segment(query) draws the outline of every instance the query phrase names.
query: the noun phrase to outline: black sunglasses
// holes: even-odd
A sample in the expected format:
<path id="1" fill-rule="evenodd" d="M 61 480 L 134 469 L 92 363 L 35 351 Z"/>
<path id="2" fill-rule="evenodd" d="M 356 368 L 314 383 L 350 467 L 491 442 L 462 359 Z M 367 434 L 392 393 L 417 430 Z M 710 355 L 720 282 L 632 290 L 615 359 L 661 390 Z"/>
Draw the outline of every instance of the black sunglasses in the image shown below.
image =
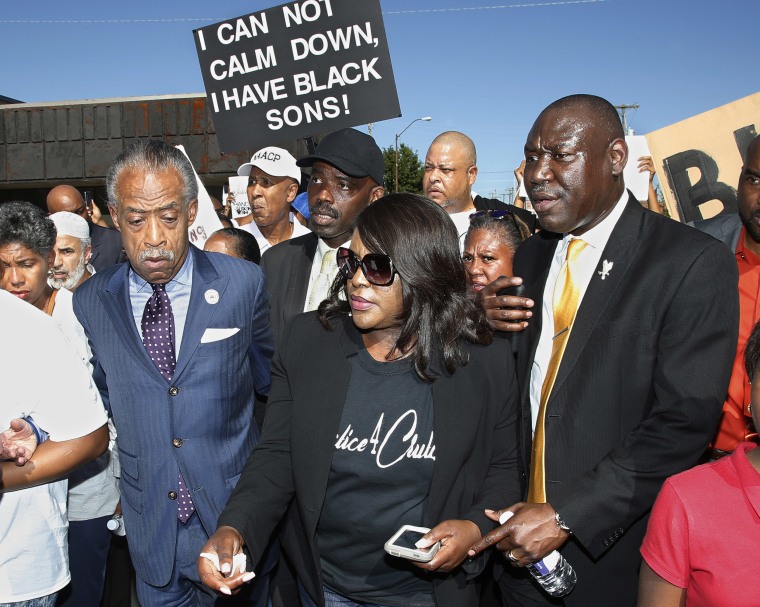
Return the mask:
<path id="1" fill-rule="evenodd" d="M 366 279 L 372 284 L 378 286 L 387 286 L 393 283 L 394 276 L 397 272 L 389 256 L 378 253 L 368 253 L 361 260 L 356 253 L 347 248 L 339 247 L 337 251 L 336 258 L 338 267 L 342 275 L 347 279 L 351 279 L 360 267 Z"/>
<path id="2" fill-rule="evenodd" d="M 503 219 L 508 216 L 519 234 L 520 231 L 517 225 L 515 215 L 511 209 L 494 209 L 492 210 L 486 210 L 478 211 L 469 215 L 469 221 L 482 217 L 488 216 L 494 219 Z"/>

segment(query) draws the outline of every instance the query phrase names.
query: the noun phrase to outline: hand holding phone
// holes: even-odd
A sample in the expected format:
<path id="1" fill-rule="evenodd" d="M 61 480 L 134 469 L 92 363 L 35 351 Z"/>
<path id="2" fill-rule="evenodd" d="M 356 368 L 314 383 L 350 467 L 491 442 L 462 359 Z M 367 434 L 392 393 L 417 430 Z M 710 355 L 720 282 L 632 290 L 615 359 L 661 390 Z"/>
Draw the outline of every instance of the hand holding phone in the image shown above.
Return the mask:
<path id="1" fill-rule="evenodd" d="M 429 562 L 433 558 L 440 548 L 440 542 L 437 542 L 431 546 L 426 548 L 417 548 L 416 543 L 431 529 L 427 528 L 409 525 L 404 525 L 385 543 L 384 547 L 386 552 L 394 556 L 421 562 Z"/>

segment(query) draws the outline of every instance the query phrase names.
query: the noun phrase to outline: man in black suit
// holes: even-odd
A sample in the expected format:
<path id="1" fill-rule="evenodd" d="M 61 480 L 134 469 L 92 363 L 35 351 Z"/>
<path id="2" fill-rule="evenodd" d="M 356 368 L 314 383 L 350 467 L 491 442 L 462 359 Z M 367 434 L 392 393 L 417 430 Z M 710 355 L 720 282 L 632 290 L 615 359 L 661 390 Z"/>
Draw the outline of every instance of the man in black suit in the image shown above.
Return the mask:
<path id="1" fill-rule="evenodd" d="M 75 187 L 67 185 L 55 186 L 48 194 L 46 201 L 47 209 L 50 214 L 62 211 L 70 212 L 80 216 L 88 222 L 90 230 L 91 246 L 91 253 L 90 264 L 98 271 L 127 260 L 123 250 L 121 236 L 117 230 L 104 227 L 92 222 L 92 210 L 88 208 L 82 195 Z"/>
<path id="2" fill-rule="evenodd" d="M 624 187 L 623 172 L 628 153 L 620 120 L 613 106 L 597 96 L 576 95 L 555 101 L 541 113 L 529 133 L 525 147 L 525 184 L 544 231 L 526 240 L 516 254 L 514 268 L 535 304 L 526 331 L 512 334 L 522 401 L 523 458 L 528 477 L 528 500 L 491 514 L 494 521 L 507 509 L 515 516 L 478 543 L 477 551 L 495 543 L 517 569 L 507 567 L 499 582 L 506 605 L 635 605 L 641 544 L 652 505 L 664 479 L 695 464 L 714 430 L 725 394 L 737 339 L 738 309 L 736 264 L 722 243 L 686 226 L 644 209 Z M 575 589 L 563 600 L 549 600 L 520 568 L 539 560 L 557 548 L 578 573 Z M 490 294 L 483 301 L 493 325 L 502 326 L 501 306 L 508 305 L 506 298 Z"/>
<path id="3" fill-rule="evenodd" d="M 382 153 L 372 137 L 354 129 L 345 129 L 328 134 L 320 143 L 314 153 L 297 161 L 299 167 L 311 167 L 312 171 L 307 191 L 310 211 L 309 227 L 312 233 L 283 242 L 266 251 L 261 260 L 261 266 L 265 273 L 270 303 L 270 319 L 276 340 L 289 318 L 302 312 L 315 309 L 326 296 L 327 289 L 337 273 L 336 249 L 350 242 L 357 215 L 365 208 L 384 194 L 383 182 L 384 164 Z"/>

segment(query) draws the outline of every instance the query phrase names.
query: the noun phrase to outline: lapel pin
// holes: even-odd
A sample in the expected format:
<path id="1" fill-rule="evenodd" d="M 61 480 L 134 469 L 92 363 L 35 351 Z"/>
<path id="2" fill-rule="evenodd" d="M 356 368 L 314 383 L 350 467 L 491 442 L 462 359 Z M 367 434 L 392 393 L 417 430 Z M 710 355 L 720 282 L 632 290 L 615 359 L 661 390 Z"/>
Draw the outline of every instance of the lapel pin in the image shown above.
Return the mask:
<path id="1" fill-rule="evenodd" d="M 597 272 L 603 281 L 609 274 L 614 264 L 614 262 L 609 261 L 605 259 L 602 263 L 602 270 Z"/>
<path id="2" fill-rule="evenodd" d="M 207 303 L 213 305 L 219 302 L 219 294 L 215 289 L 210 289 L 205 292 L 205 299 Z"/>

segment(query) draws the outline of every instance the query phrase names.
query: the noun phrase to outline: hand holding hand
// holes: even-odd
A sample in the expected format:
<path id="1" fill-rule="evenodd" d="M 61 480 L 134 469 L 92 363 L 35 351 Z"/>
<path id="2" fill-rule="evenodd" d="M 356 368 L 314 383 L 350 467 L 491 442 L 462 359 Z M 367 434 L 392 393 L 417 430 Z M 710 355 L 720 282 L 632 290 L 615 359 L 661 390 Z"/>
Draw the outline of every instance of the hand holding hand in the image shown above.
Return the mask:
<path id="1" fill-rule="evenodd" d="M 441 547 L 432 560 L 426 563 L 420 562 L 414 562 L 418 567 L 431 571 L 449 572 L 457 567 L 468 555 L 468 550 L 472 543 L 477 540 L 480 535 L 480 529 L 474 522 L 467 520 L 447 520 L 438 525 L 425 534 L 418 543 L 418 547 L 423 548 L 431 546 L 437 542 L 441 541 Z"/>
<path id="2" fill-rule="evenodd" d="M 37 439 L 31 426 L 28 422 L 23 419 L 18 418 L 11 421 L 8 429 L 0 434 L 0 459 L 5 460 L 14 460 L 17 466 L 22 466 L 31 458 L 37 447 Z"/>
<path id="3" fill-rule="evenodd" d="M 534 304 L 533 300 L 528 298 L 509 295 L 497 295 L 500 290 L 510 286 L 521 285 L 523 280 L 518 277 L 499 277 L 480 291 L 479 295 L 481 303 L 491 327 L 497 331 L 520 332 L 528 326 L 528 321 L 532 316 L 531 308 Z"/>
<path id="4" fill-rule="evenodd" d="M 515 514 L 502 525 L 482 538 L 469 552 L 472 557 L 495 543 L 497 548 L 506 558 L 509 553 L 512 558 L 507 559 L 515 566 L 525 566 L 541 559 L 554 550 L 562 546 L 569 537 L 569 533 L 558 526 L 555 517 L 556 510 L 549 504 L 537 504 L 521 502 L 510 507 L 497 511 L 485 510 L 487 516 L 497 522 L 504 511 L 510 511 Z"/>
<path id="5" fill-rule="evenodd" d="M 242 552 L 244 545 L 243 538 L 237 530 L 228 526 L 222 526 L 208 539 L 201 552 L 216 556 L 218 560 L 218 566 L 210 559 L 204 556 L 198 556 L 197 567 L 200 579 L 206 586 L 219 593 L 229 595 L 236 593 L 241 585 L 251 580 L 256 575 L 252 572 L 236 571 L 233 567 L 233 556 Z"/>

